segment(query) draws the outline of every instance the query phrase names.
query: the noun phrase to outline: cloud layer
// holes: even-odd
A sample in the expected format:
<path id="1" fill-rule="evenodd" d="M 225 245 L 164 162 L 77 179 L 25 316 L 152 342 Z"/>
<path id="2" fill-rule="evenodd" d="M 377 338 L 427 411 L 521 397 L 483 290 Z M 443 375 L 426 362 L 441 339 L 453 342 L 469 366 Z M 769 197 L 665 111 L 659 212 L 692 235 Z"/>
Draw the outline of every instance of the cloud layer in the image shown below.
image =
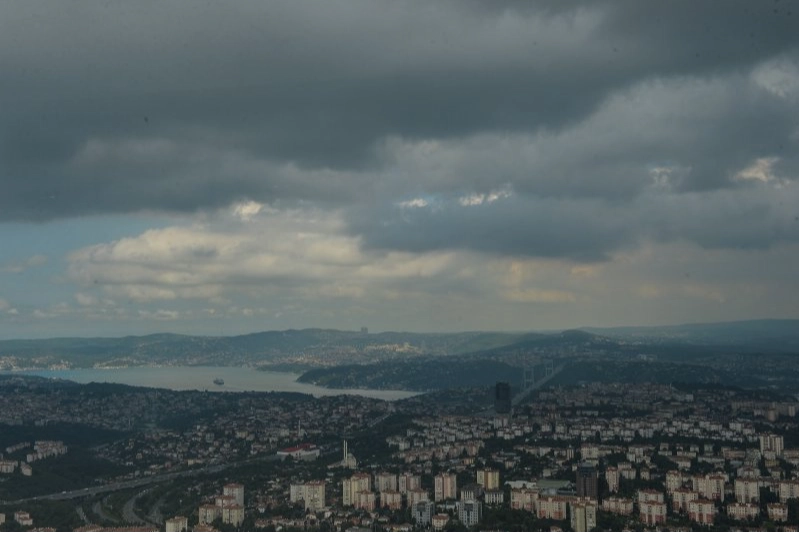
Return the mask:
<path id="1" fill-rule="evenodd" d="M 438 301 L 454 306 L 483 302 L 479 316 L 508 316 L 496 309 L 528 304 L 548 326 L 569 321 L 569 309 L 590 322 L 605 285 L 621 288 L 623 279 L 635 279 L 631 293 L 644 300 L 674 299 L 673 312 L 650 308 L 652 316 L 699 318 L 701 313 L 733 314 L 694 307 L 696 298 L 729 303 L 734 284 L 761 287 L 746 301 L 736 301 L 741 316 L 769 314 L 768 301 L 783 315 L 799 316 L 797 307 L 787 307 L 755 266 L 774 260 L 793 261 L 799 233 L 799 42 L 797 2 L 674 2 L 655 4 L 619 0 L 583 2 L 438 2 L 431 4 L 327 2 L 310 7 L 302 2 L 164 3 L 87 2 L 70 6 L 28 2 L 0 7 L 0 224 L 53 224 L 82 217 L 172 216 L 176 222 L 83 245 L 47 268 L 63 268 L 48 280 L 62 290 L 49 307 L 29 304 L 42 318 L 99 309 L 150 320 L 260 308 L 268 316 L 317 307 L 319 324 L 337 308 L 357 321 L 379 312 L 412 326 L 413 306 Z M 720 288 L 709 270 L 677 286 L 651 257 L 676 251 L 686 256 L 662 259 L 677 271 L 680 261 L 722 256 L 734 262 Z M 31 256 L 0 261 L 0 276 L 38 271 Z M 459 319 L 456 309 L 434 327 L 448 329 L 480 321 Z M 5 311 L 27 311 L 0 286 Z M 619 308 L 613 315 L 619 323 L 639 315 Z M 552 308 L 543 319 L 537 305 Z M 630 257 L 640 270 L 628 271 Z"/>

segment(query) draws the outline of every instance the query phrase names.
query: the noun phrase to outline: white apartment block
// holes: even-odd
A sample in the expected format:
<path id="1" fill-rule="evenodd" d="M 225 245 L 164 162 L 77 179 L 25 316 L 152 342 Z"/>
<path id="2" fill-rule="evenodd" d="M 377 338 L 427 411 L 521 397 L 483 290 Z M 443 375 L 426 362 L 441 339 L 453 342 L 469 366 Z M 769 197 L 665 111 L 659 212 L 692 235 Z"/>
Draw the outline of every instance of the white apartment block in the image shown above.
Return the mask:
<path id="1" fill-rule="evenodd" d="M 689 507 L 688 511 L 689 519 L 703 525 L 711 525 L 714 523 L 715 519 L 716 510 L 714 501 L 705 499 L 689 501 Z"/>
<path id="2" fill-rule="evenodd" d="M 402 495 L 399 491 L 395 490 L 386 490 L 380 492 L 380 506 L 383 507 L 395 510 L 402 509 Z"/>
<path id="3" fill-rule="evenodd" d="M 548 496 L 546 497 L 540 497 L 538 501 L 538 517 L 542 519 L 565 520 L 567 516 L 568 499 L 560 496 Z"/>
<path id="4" fill-rule="evenodd" d="M 611 497 L 603 500 L 602 505 L 603 510 L 614 514 L 627 515 L 631 515 L 633 512 L 633 502 L 631 499 L 616 497 Z"/>
<path id="5" fill-rule="evenodd" d="M 457 502 L 457 507 L 458 517 L 461 522 L 468 527 L 474 527 L 478 525 L 482 518 L 482 505 L 481 501 L 471 500 Z"/>
<path id="6" fill-rule="evenodd" d="M 504 501 L 504 490 L 497 488 L 495 489 L 489 489 L 485 491 L 484 496 L 484 501 L 486 505 L 501 505 Z"/>
<path id="7" fill-rule="evenodd" d="M 29 513 L 24 511 L 18 511 L 14 513 L 14 519 L 19 525 L 24 526 L 33 526 L 33 520 Z"/>
<path id="8" fill-rule="evenodd" d="M 728 516 L 736 520 L 748 520 L 757 517 L 760 513 L 760 508 L 758 504 L 752 503 L 739 503 L 732 503 L 727 506 L 727 512 Z"/>
<path id="9" fill-rule="evenodd" d="M 342 504 L 346 506 L 355 506 L 357 501 L 357 494 L 364 491 L 368 492 L 371 491 L 371 476 L 367 473 L 355 473 L 349 478 L 342 480 Z"/>
<path id="10" fill-rule="evenodd" d="M 584 500 L 576 501 L 571 503 L 570 513 L 571 529 L 577 532 L 584 532 L 591 531 L 596 528 L 597 502 L 594 500 Z"/>
<path id="11" fill-rule="evenodd" d="M 738 503 L 748 503 L 753 502 L 758 503 L 760 500 L 760 488 L 764 486 L 764 480 L 757 478 L 737 478 L 734 483 L 735 498 Z"/>
<path id="12" fill-rule="evenodd" d="M 244 521 L 244 507 L 238 504 L 234 503 L 235 504 L 223 506 L 221 512 L 222 522 L 226 524 L 230 524 L 238 528 Z"/>
<path id="13" fill-rule="evenodd" d="M 189 519 L 184 516 L 176 516 L 167 520 L 164 527 L 166 528 L 166 533 L 182 533 L 189 530 Z"/>
<path id="14" fill-rule="evenodd" d="M 223 495 L 228 496 L 233 496 L 237 505 L 244 507 L 244 485 L 237 483 L 230 483 L 223 486 Z"/>
<path id="15" fill-rule="evenodd" d="M 354 506 L 359 509 L 362 509 L 371 512 L 375 510 L 376 504 L 376 493 L 369 491 L 361 491 L 356 494 L 356 498 Z"/>
<path id="16" fill-rule="evenodd" d="M 539 498 L 539 492 L 537 489 L 523 488 L 513 488 L 511 491 L 511 508 L 514 509 L 523 510 L 533 512 L 537 511 L 537 505 Z"/>
<path id="17" fill-rule="evenodd" d="M 477 478 L 476 482 L 487 490 L 499 488 L 499 471 L 494 469 L 481 469 L 477 471 Z"/>
<path id="18" fill-rule="evenodd" d="M 423 489 L 419 488 L 408 491 L 407 496 L 407 500 L 408 506 L 412 506 L 420 502 L 425 501 L 429 501 L 429 495 L 427 491 Z"/>
<path id="19" fill-rule="evenodd" d="M 419 502 L 412 507 L 412 512 L 414 520 L 416 523 L 417 527 L 423 527 L 432 524 L 433 513 L 435 512 L 435 505 L 433 502 L 425 501 L 423 502 Z"/>
<path id="20" fill-rule="evenodd" d="M 375 476 L 375 486 L 377 491 L 381 492 L 389 490 L 392 491 L 397 491 L 398 489 L 397 475 L 395 474 L 383 472 Z"/>
<path id="21" fill-rule="evenodd" d="M 449 515 L 445 514 L 437 514 L 432 516 L 431 520 L 434 531 L 442 531 L 447 525 L 449 521 Z"/>
<path id="22" fill-rule="evenodd" d="M 684 478 L 682 472 L 675 470 L 669 470 L 666 474 L 665 482 L 666 490 L 670 493 L 682 487 L 684 482 Z"/>
<path id="23" fill-rule="evenodd" d="M 637 499 L 639 503 L 646 502 L 654 502 L 661 503 L 665 502 L 665 497 L 663 493 L 657 490 L 653 489 L 639 489 L 637 492 Z"/>
<path id="24" fill-rule="evenodd" d="M 199 518 L 199 524 L 204 525 L 212 523 L 216 518 L 221 516 L 221 508 L 213 504 L 205 504 L 200 506 L 198 510 Z"/>
<path id="25" fill-rule="evenodd" d="M 779 482 L 779 496 L 781 503 L 786 503 L 788 499 L 795 498 L 799 498 L 799 480 L 795 479 L 790 480 L 783 480 Z"/>
<path id="26" fill-rule="evenodd" d="M 784 448 L 784 440 L 782 436 L 774 434 L 760 434 L 758 438 L 760 446 L 760 452 L 764 455 L 768 452 L 772 452 L 774 456 L 779 457 L 782 455 Z"/>
<path id="27" fill-rule="evenodd" d="M 439 502 L 449 499 L 455 499 L 457 496 L 457 476 L 453 473 L 446 473 L 435 476 L 434 481 L 434 501 Z"/>
<path id="28" fill-rule="evenodd" d="M 788 517 L 788 512 L 786 504 L 776 503 L 767 504 L 767 513 L 770 520 L 776 521 L 783 522 L 787 521 Z"/>
<path id="29" fill-rule="evenodd" d="M 727 480 L 727 475 L 723 473 L 713 473 L 702 476 L 695 476 L 691 477 L 693 489 L 699 493 L 701 497 L 712 500 L 721 500 L 724 496 L 724 487 Z"/>
<path id="30" fill-rule="evenodd" d="M 619 489 L 620 479 L 620 474 L 618 468 L 614 467 L 608 467 L 605 472 L 605 476 L 609 491 L 612 493 L 616 493 Z"/>
<path id="31" fill-rule="evenodd" d="M 666 519 L 666 504 L 658 502 L 645 502 L 643 503 L 639 502 L 639 519 L 649 526 L 654 526 L 658 524 L 665 523 Z"/>
<path id="32" fill-rule="evenodd" d="M 399 476 L 398 481 L 398 489 L 400 493 L 405 494 L 411 490 L 417 489 L 421 487 L 421 476 L 408 473 L 406 473 Z"/>
<path id="33" fill-rule="evenodd" d="M 699 493 L 695 491 L 685 488 L 679 488 L 671 492 L 672 502 L 672 510 L 675 512 L 684 513 L 688 513 L 688 504 L 692 501 L 699 499 Z"/>
<path id="34" fill-rule="evenodd" d="M 323 480 L 307 482 L 304 486 L 304 502 L 306 511 L 316 512 L 325 508 L 326 504 L 326 482 Z"/>

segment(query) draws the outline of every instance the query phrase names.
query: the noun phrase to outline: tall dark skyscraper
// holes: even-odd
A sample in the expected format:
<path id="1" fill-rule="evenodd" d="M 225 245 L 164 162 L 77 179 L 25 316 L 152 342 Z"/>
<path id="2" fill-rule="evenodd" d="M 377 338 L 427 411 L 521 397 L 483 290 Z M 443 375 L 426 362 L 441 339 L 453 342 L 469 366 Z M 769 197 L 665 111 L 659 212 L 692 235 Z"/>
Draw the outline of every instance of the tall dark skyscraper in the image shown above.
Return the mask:
<path id="1" fill-rule="evenodd" d="M 497 382 L 495 388 L 495 412 L 498 414 L 509 414 L 511 411 L 511 388 L 509 383 L 505 382 Z"/>
<path id="2" fill-rule="evenodd" d="M 591 464 L 583 463 L 578 469 L 577 474 L 576 485 L 577 495 L 581 497 L 587 497 L 598 501 L 598 474 L 596 469 Z"/>

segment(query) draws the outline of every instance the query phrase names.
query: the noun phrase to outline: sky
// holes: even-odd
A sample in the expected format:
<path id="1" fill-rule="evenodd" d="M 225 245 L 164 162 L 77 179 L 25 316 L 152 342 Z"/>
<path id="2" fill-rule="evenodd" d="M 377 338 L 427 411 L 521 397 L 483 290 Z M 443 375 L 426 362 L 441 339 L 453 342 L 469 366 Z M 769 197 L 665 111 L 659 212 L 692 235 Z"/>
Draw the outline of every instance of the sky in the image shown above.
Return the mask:
<path id="1" fill-rule="evenodd" d="M 457 1 L 91 2 L 0 2 L 0 338 L 126 335 L 165 331 L 210 335 L 305 327 L 409 331 L 546 330 L 586 326 L 653 325 L 799 316 L 799 1 Z"/>

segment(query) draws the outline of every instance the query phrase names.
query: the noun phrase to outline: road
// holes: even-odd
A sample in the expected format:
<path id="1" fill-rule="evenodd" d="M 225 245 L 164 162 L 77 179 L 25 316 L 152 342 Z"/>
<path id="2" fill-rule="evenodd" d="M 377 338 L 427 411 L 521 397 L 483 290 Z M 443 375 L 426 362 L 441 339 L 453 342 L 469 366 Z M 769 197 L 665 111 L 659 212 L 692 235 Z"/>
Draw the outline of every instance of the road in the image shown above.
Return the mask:
<path id="1" fill-rule="evenodd" d="M 88 525 L 90 522 L 87 516 L 86 515 L 82 505 L 78 505 L 75 509 L 79 517 L 84 523 Z"/>
<path id="2" fill-rule="evenodd" d="M 166 495 L 159 498 L 152 506 L 149 511 L 147 517 L 147 521 L 157 525 L 163 524 L 165 520 L 159 508 L 163 505 Z"/>
<path id="3" fill-rule="evenodd" d="M 108 514 L 105 510 L 107 503 L 108 497 L 104 497 L 102 501 L 98 501 L 93 505 L 92 510 L 94 514 L 102 520 L 113 523 L 119 523 L 119 520 Z"/>
<path id="4" fill-rule="evenodd" d="M 218 473 L 230 468 L 260 462 L 274 462 L 281 459 L 274 455 L 264 457 L 225 464 L 208 466 L 197 469 L 156 475 L 125 481 L 67 491 L 12 501 L 0 502 L 4 505 L 17 505 L 32 501 L 47 500 L 67 500 L 107 493 L 130 488 L 141 487 L 185 477 L 195 477 L 200 475 Z"/>

